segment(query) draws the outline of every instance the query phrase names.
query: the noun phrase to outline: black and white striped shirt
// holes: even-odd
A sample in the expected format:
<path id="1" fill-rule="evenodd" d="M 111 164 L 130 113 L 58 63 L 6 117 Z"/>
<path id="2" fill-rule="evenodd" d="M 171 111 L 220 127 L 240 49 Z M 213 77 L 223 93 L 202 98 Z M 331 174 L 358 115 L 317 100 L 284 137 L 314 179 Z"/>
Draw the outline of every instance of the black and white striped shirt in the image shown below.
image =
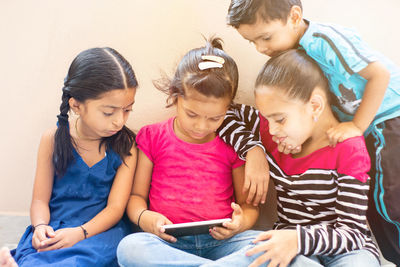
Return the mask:
<path id="1" fill-rule="evenodd" d="M 231 142 L 236 151 L 246 151 L 260 141 L 258 133 L 253 133 L 253 137 L 257 138 L 252 145 L 246 144 L 245 148 L 233 140 L 244 140 L 236 135 L 241 135 L 240 130 L 231 129 L 237 123 L 232 121 L 239 120 L 238 125 L 243 127 L 245 137 L 250 138 L 251 129 L 261 128 L 261 140 L 267 151 L 267 156 L 270 167 L 270 175 L 274 182 L 277 193 L 278 220 L 275 224 L 275 229 L 297 229 L 299 253 L 306 256 L 315 255 L 335 255 L 361 249 L 369 250 L 379 259 L 379 255 L 367 225 L 366 214 L 368 204 L 369 178 L 367 173 L 371 165 L 363 137 L 355 137 L 338 144 L 335 148 L 329 147 L 324 147 L 302 158 L 294 158 L 290 155 L 280 153 L 268 132 L 268 122 L 263 118 L 258 117 L 258 113 L 253 107 L 236 105 L 237 111 L 231 111 L 228 115 L 230 124 L 225 122 L 221 127 L 225 134 L 229 133 L 233 136 L 222 138 Z M 251 121 L 261 125 L 243 126 L 243 124 Z M 257 118 L 243 117 L 243 114 L 251 114 Z"/>

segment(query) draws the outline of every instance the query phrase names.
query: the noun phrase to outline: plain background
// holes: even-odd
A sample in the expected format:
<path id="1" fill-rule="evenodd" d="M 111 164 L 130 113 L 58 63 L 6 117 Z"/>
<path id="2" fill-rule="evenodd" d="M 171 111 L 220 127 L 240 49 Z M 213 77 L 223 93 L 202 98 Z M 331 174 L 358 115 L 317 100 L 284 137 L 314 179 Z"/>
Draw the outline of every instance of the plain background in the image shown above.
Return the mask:
<path id="1" fill-rule="evenodd" d="M 1 96 L 0 113 L 1 117 L 0 160 L 0 214 L 28 214 L 36 163 L 36 155 L 41 133 L 46 129 L 55 125 L 61 99 L 61 88 L 70 63 L 79 52 L 88 48 L 110 46 L 119 51 L 132 65 L 137 75 L 140 86 L 137 92 L 135 105 L 127 125 L 136 131 L 144 125 L 165 119 L 173 114 L 174 109 L 164 109 L 166 96 L 156 90 L 152 84 L 152 80 L 159 78 L 161 70 L 171 75 L 182 56 L 190 49 L 204 45 L 203 35 L 207 37 L 215 34 L 223 39 L 225 43 L 224 48 L 237 62 L 240 74 L 239 92 L 236 101 L 253 105 L 253 84 L 258 71 L 268 57 L 261 55 L 232 28 L 226 25 L 226 14 L 230 0 L 90 0 L 86 1 L 70 0 L 40 0 L 36 1 L 22 0 L 18 1 L 0 0 L 0 84 Z M 355 28 L 372 47 L 382 52 L 400 66 L 398 23 L 400 0 L 334 0 L 303 0 L 304 16 L 310 20 L 335 23 Z"/>

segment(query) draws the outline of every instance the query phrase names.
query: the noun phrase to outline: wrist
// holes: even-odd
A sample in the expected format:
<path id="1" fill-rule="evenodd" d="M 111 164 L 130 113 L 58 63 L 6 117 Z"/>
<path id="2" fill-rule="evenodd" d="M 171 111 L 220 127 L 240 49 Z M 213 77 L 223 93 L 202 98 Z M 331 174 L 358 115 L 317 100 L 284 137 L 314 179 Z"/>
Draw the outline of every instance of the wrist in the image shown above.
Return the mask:
<path id="1" fill-rule="evenodd" d="M 80 231 L 81 231 L 83 235 L 83 239 L 81 240 L 86 239 L 87 239 L 88 235 L 88 233 L 86 229 L 83 225 L 81 225 L 78 227 Z"/>
<path id="2" fill-rule="evenodd" d="M 33 232 L 35 232 L 35 230 L 39 227 L 48 226 L 48 224 L 46 223 L 37 223 L 39 224 L 32 225 Z"/>

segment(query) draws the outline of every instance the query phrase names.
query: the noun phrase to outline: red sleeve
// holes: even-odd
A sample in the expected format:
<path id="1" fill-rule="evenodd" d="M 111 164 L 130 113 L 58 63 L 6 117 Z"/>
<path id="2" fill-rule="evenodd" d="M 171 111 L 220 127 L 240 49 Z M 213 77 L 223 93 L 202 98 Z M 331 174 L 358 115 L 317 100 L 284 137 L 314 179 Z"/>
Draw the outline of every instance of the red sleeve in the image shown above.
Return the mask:
<path id="1" fill-rule="evenodd" d="M 367 181 L 369 177 L 367 173 L 370 170 L 371 164 L 368 152 L 365 143 L 364 139 L 361 135 L 360 137 L 356 137 L 350 138 L 341 143 L 339 143 L 341 148 L 339 152 L 338 163 L 337 169 L 338 173 L 351 176 L 363 182 Z"/>

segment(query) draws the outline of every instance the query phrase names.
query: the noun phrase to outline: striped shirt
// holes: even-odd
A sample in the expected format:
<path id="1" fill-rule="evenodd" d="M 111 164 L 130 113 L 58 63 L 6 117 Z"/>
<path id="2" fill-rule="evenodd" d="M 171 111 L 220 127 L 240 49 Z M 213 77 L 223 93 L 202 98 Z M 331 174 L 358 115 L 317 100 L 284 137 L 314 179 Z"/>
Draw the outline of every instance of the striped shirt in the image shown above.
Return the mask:
<path id="1" fill-rule="evenodd" d="M 261 139 L 267 151 L 267 156 L 270 167 L 270 176 L 274 182 L 277 193 L 277 201 L 278 221 L 274 224 L 274 229 L 296 229 L 298 234 L 298 253 L 306 256 L 317 255 L 331 256 L 361 249 L 369 250 L 379 259 L 379 255 L 367 225 L 366 214 L 368 202 L 369 180 L 367 173 L 370 167 L 370 161 L 363 137 L 354 137 L 340 143 L 334 148 L 328 146 L 320 149 L 304 157 L 296 158 L 279 152 L 268 131 L 268 121 L 260 116 L 259 118 L 261 133 Z M 254 109 L 250 106 L 240 106 L 241 110 Z M 231 136 L 228 140 L 240 140 L 240 138 Z M 232 129 L 224 131 L 239 134 Z M 240 116 L 238 120 L 245 121 Z M 258 114 L 255 110 L 251 114 Z M 237 110 L 237 114 L 244 113 Z M 253 118 L 251 121 L 258 121 Z M 245 129 L 249 129 L 248 125 Z"/>
<path id="2" fill-rule="evenodd" d="M 256 146 L 260 146 L 265 152 L 264 146 L 262 145 L 259 133 L 260 122 L 258 110 L 250 106 L 242 104 L 232 104 L 228 110 L 224 120 L 222 124 L 217 131 L 219 135 L 225 143 L 229 144 L 234 147 L 234 149 L 237 153 L 240 159 L 245 160 L 247 151 Z"/>

